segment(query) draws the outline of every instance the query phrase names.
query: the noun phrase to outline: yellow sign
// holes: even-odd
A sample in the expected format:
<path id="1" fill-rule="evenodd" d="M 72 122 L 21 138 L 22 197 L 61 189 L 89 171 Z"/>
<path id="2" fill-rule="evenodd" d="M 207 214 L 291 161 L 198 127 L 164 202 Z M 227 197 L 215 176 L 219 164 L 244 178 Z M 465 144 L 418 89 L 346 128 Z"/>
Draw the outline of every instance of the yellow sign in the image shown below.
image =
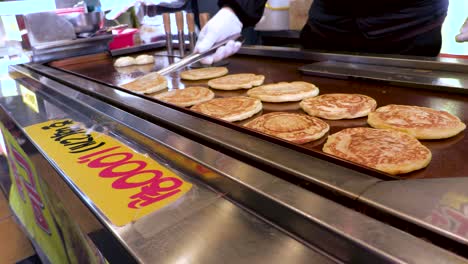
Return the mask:
<path id="1" fill-rule="evenodd" d="M 64 120 L 54 120 L 30 126 L 25 129 L 35 143 L 50 156 L 62 171 L 69 177 L 79 190 L 85 194 L 104 214 L 114 225 L 121 226 L 125 225 L 174 202 L 190 190 L 192 185 L 179 177 L 146 155 L 138 153 L 110 136 L 87 129 L 81 123 L 77 123 L 70 119 Z"/>
<path id="2" fill-rule="evenodd" d="M 8 157 L 8 161 L 12 183 L 9 196 L 9 202 L 12 209 L 29 234 L 41 248 L 47 256 L 51 263 L 64 263 L 67 259 L 60 233 L 56 226 L 48 201 L 45 197 L 44 190 L 33 164 L 26 154 L 13 137 L 0 123 L 0 127 L 5 141 L 6 150 Z"/>
<path id="3" fill-rule="evenodd" d="M 22 97 L 24 103 L 30 107 L 31 109 L 37 113 L 39 113 L 39 109 L 37 100 L 36 95 L 34 92 L 21 85 L 20 84 L 20 89 Z"/>

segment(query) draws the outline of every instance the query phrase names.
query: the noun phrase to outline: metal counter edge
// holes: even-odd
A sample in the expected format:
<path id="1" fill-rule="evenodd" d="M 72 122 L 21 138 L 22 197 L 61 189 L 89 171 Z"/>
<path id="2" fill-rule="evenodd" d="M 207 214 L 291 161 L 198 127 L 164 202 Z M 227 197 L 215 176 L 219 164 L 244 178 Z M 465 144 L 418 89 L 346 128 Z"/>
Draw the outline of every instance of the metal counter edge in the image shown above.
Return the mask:
<path id="1" fill-rule="evenodd" d="M 463 262 L 464 259 L 459 258 L 451 253 L 430 244 L 387 225 L 343 207 L 337 204 L 277 178 L 256 168 L 249 166 L 257 174 L 266 177 L 273 177 L 269 184 L 253 186 L 248 178 L 239 178 L 238 175 L 232 175 L 233 171 L 222 172 L 222 168 L 213 167 L 213 161 L 205 161 L 205 164 L 210 166 L 235 182 L 244 185 L 245 190 L 249 189 L 283 209 L 289 216 L 300 215 L 303 220 L 304 225 L 298 228 L 303 230 L 298 230 L 290 220 L 296 220 L 301 218 L 291 219 L 283 219 L 267 208 L 262 209 L 264 213 L 269 213 L 278 221 L 288 225 L 296 235 L 310 243 L 316 243 L 317 233 L 301 234 L 293 231 L 306 231 L 314 228 L 316 233 L 319 228 L 328 230 L 326 234 L 332 233 L 355 243 L 356 246 L 365 248 L 380 256 L 388 261 L 403 262 L 410 260 L 416 261 L 427 260 L 447 260 Z M 126 123 L 119 122 L 128 127 L 138 127 L 139 132 L 158 142 L 151 129 L 157 126 L 114 107 L 113 112 L 120 114 L 111 118 L 115 120 L 125 120 Z M 44 84 L 56 94 L 65 97 L 76 95 L 77 91 L 24 68 L 16 65 L 15 69 Z M 80 103 L 92 108 L 102 114 L 109 115 L 103 111 L 112 107 L 103 102 L 84 94 L 80 94 Z M 414 249 L 423 254 L 415 259 Z M 107 105 L 103 109 L 99 109 L 101 104 Z M 176 150 L 181 154 L 185 150 Z M 307 225 L 313 222 L 313 226 Z M 196 156 L 191 159 L 197 160 Z M 194 142 L 190 143 L 201 145 Z M 164 144 L 164 142 L 157 143 Z"/>

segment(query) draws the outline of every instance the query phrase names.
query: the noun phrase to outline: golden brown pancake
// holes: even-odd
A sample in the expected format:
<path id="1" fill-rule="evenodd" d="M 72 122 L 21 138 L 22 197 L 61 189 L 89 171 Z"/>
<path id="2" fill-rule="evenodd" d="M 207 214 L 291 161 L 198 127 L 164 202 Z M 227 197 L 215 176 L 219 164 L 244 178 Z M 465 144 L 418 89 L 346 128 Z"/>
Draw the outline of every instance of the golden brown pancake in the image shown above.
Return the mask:
<path id="1" fill-rule="evenodd" d="M 320 90 L 314 85 L 310 83 L 299 81 L 295 82 L 282 82 L 271 84 L 263 85 L 254 88 L 248 91 L 247 95 L 251 97 L 257 98 L 264 102 L 284 102 L 299 101 L 305 98 L 317 96 Z"/>
<path id="2" fill-rule="evenodd" d="M 116 67 L 115 69 L 118 73 L 123 74 L 130 74 L 139 72 L 138 66 L 132 65 L 134 66 L 120 67 Z"/>
<path id="3" fill-rule="evenodd" d="M 368 121 L 369 125 L 376 128 L 388 128 L 404 132 L 414 136 L 419 139 L 439 139 L 448 138 L 456 135 L 465 129 L 466 125 L 457 117 L 445 111 L 441 111 L 425 107 L 402 105 L 389 105 L 378 108 L 376 111 L 369 114 Z"/>
<path id="4" fill-rule="evenodd" d="M 127 56 L 125 57 L 121 57 L 117 59 L 114 63 L 114 66 L 117 67 L 125 67 L 133 65 L 136 63 L 134 58 L 132 57 Z"/>
<path id="5" fill-rule="evenodd" d="M 206 67 L 208 68 L 204 68 L 194 69 L 190 70 L 181 72 L 180 75 L 181 79 L 188 80 L 199 80 L 216 78 L 222 76 L 226 75 L 228 73 L 228 69 L 225 67 Z"/>
<path id="6" fill-rule="evenodd" d="M 144 65 L 140 65 L 136 66 L 139 72 L 145 73 L 149 73 L 150 72 L 154 69 L 154 65 L 152 64 L 148 64 Z"/>
<path id="7" fill-rule="evenodd" d="M 377 103 L 373 98 L 359 94 L 345 94 L 337 93 L 335 94 L 326 94 L 311 98 L 304 99 L 300 104 L 301 108 L 310 115 L 330 120 L 349 119 L 357 118 L 367 116 L 371 111 L 375 110 Z"/>
<path id="8" fill-rule="evenodd" d="M 264 83 L 263 82 L 265 77 L 262 75 L 258 75 L 247 73 L 241 74 L 233 74 L 214 79 L 208 81 L 208 84 L 211 88 L 223 90 L 228 90 L 249 89 L 254 86 L 258 86 Z"/>
<path id="9" fill-rule="evenodd" d="M 152 64 L 154 61 L 154 57 L 150 55 L 143 54 L 138 56 L 135 59 L 135 64 L 139 65 Z"/>
<path id="10" fill-rule="evenodd" d="M 197 104 L 210 100 L 214 98 L 214 93 L 210 89 L 203 87 L 195 86 L 193 87 L 188 87 L 184 89 L 177 89 L 166 92 L 161 93 L 154 96 L 153 97 L 162 101 L 163 101 L 180 106 L 185 107 L 191 106 Z"/>
<path id="11" fill-rule="evenodd" d="M 159 91 L 164 89 L 167 88 L 167 81 L 165 77 L 155 72 L 152 72 L 136 79 L 135 80 L 123 85 L 120 85 L 124 88 L 127 89 L 136 93 L 141 93 L 141 94 L 145 93 L 147 94 Z"/>
<path id="12" fill-rule="evenodd" d="M 316 140 L 324 136 L 329 130 L 329 125 L 325 122 L 317 118 L 302 114 L 282 112 L 272 112 L 258 117 L 243 125 L 249 128 L 259 131 L 263 133 L 278 137 L 294 143 L 301 144 Z"/>
<path id="13" fill-rule="evenodd" d="M 195 105 L 191 109 L 198 112 L 217 118 L 225 120 L 230 122 L 243 120 L 248 118 L 261 111 L 262 107 L 261 101 L 257 99 L 241 96 L 236 97 L 222 98 L 213 99 L 209 101 Z"/>
<path id="14" fill-rule="evenodd" d="M 414 137 L 405 133 L 394 130 L 359 127 L 360 128 L 351 128 L 345 129 L 328 137 L 328 139 L 323 148 L 324 152 L 338 157 L 347 160 L 369 167 L 394 175 L 399 174 L 406 173 L 424 168 L 430 163 L 432 155 L 429 149 L 423 145 Z"/>

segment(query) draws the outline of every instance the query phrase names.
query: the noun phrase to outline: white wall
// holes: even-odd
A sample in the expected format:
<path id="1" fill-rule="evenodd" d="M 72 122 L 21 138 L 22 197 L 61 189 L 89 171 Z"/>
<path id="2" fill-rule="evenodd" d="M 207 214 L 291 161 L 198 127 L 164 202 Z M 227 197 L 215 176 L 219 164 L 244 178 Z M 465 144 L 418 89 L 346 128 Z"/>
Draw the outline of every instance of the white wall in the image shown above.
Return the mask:
<path id="1" fill-rule="evenodd" d="M 464 55 L 468 55 L 468 42 L 462 43 L 458 43 L 455 41 L 455 37 L 458 33 L 465 20 L 468 16 L 468 0 L 450 0 L 448 14 L 444 23 L 442 30 L 443 41 L 441 53 L 449 54 Z"/>
<path id="2" fill-rule="evenodd" d="M 25 0 L 23 1 L 14 1 L 0 2 L 0 16 L 5 15 L 10 15 L 23 14 L 39 12 L 55 10 L 56 9 L 55 0 Z"/>

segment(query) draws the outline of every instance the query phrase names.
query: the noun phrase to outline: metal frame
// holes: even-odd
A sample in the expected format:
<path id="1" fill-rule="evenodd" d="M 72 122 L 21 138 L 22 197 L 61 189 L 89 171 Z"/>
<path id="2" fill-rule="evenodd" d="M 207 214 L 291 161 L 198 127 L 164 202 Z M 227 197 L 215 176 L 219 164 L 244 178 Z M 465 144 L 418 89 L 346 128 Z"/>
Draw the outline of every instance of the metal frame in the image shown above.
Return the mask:
<path id="1" fill-rule="evenodd" d="M 157 144 L 163 146 L 177 155 L 185 157 L 201 164 L 219 176 L 211 178 L 204 178 L 192 173 L 190 175 L 224 193 L 228 197 L 252 210 L 256 215 L 260 215 L 311 247 L 317 247 L 342 261 L 374 262 L 429 262 L 438 261 L 443 262 L 462 263 L 466 261 L 448 252 L 387 225 L 355 212 L 294 185 L 257 168 L 163 128 L 61 84 L 19 66 L 14 68 L 41 84 L 36 93 L 65 107 L 75 109 L 85 116 L 95 117 L 100 123 L 111 124 L 112 132 L 134 139 L 137 145 L 143 144 L 148 149 Z M 100 212 L 95 210 L 83 194 L 76 190 L 76 194 L 81 198 L 112 233 L 133 255 L 137 256 L 148 247 L 141 247 L 144 241 L 157 241 L 139 236 L 138 227 L 153 231 L 158 220 L 166 214 L 170 215 L 170 209 L 163 214 L 153 214 L 134 223 L 127 227 L 118 228 L 109 224 Z M 10 109 L 5 109 L 22 127 L 31 121 L 21 120 L 20 109 Z M 210 217 L 209 235 L 223 235 L 212 227 L 216 221 Z M 123 95 L 129 102 L 138 100 L 131 95 Z M 238 212 L 238 207 L 226 206 L 233 212 Z M 170 218 L 171 225 L 179 222 L 175 218 Z M 171 144 L 171 137 L 177 138 L 177 144 Z M 276 240 L 267 240 L 266 243 L 275 244 Z M 152 255 L 162 253 L 153 249 Z M 66 179 L 65 175 L 56 167 L 57 171 Z M 185 171 L 181 166 L 172 168 Z M 235 220 L 243 215 L 235 214 Z M 223 261 L 239 261 L 224 258 Z M 174 167 L 170 159 L 167 164 Z M 74 188 L 73 183 L 69 182 L 70 188 Z M 224 225 L 221 229 L 231 230 Z M 4 108 L 9 104 L 1 103 Z M 272 259 L 274 263 L 281 259 Z M 229 239 L 222 242 L 229 244 Z M 305 263 L 311 259 L 303 259 Z M 193 214 L 190 219 L 196 219 Z M 255 234 L 242 234 L 250 236 Z M 46 158 L 47 153 L 42 153 Z M 180 203 L 175 209 L 180 208 Z M 181 221 L 187 225 L 190 223 Z M 274 252 L 262 252 L 270 254 Z M 261 250 L 257 254 L 262 254 Z"/>
<path id="2" fill-rule="evenodd" d="M 297 48 L 285 47 L 267 46 L 245 45 L 239 50 L 238 54 L 256 56 L 260 56 L 278 58 L 318 61 L 332 61 L 352 63 L 399 67 L 408 68 L 452 72 L 468 74 L 468 60 L 464 59 L 437 57 L 430 57 L 391 55 L 383 55 L 356 53 L 337 53 L 319 52 Z"/>
<path id="3" fill-rule="evenodd" d="M 322 53 L 294 48 L 259 46 L 247 46 L 240 49 L 240 54 L 271 57 L 318 61 L 298 68 L 303 74 L 329 77 L 342 79 L 351 78 L 356 78 L 383 81 L 395 85 L 457 93 L 468 94 L 468 60 L 448 58 L 408 57 L 408 56 L 389 55 L 381 56 L 373 54 L 346 54 Z"/>

